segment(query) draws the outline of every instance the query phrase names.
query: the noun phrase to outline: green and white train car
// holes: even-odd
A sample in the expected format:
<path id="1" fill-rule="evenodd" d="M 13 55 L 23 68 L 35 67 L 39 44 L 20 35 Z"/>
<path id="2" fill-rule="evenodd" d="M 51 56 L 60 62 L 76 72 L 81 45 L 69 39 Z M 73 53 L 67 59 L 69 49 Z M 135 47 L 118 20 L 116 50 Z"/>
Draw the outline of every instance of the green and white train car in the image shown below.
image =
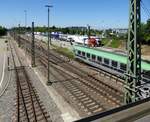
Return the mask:
<path id="1" fill-rule="evenodd" d="M 73 45 L 73 48 L 75 55 L 76 58 L 79 59 L 84 62 L 90 65 L 103 70 L 110 73 L 122 78 L 125 78 L 126 69 L 127 63 L 127 56 L 124 54 L 120 54 L 108 51 L 98 49 L 87 47 L 80 45 Z M 142 60 L 141 65 L 141 70 L 142 74 L 141 77 L 142 83 L 146 84 L 140 88 L 141 94 L 140 92 L 139 96 L 141 99 L 145 98 L 150 97 L 150 63 L 147 62 Z"/>
<path id="2" fill-rule="evenodd" d="M 112 52 L 98 49 L 89 47 L 87 47 L 80 45 L 74 45 L 73 47 L 75 55 L 75 57 L 83 61 L 84 62 L 89 64 L 95 67 L 102 69 L 106 71 L 114 74 L 121 77 L 124 77 L 124 73 L 126 73 L 127 56 L 122 54 L 123 55 L 116 53 Z M 150 63 L 147 62 L 142 60 L 141 64 L 142 74 L 143 72 L 142 76 L 143 80 L 148 81 L 150 82 L 150 76 L 148 75 L 144 75 L 144 73 L 150 71 Z"/>

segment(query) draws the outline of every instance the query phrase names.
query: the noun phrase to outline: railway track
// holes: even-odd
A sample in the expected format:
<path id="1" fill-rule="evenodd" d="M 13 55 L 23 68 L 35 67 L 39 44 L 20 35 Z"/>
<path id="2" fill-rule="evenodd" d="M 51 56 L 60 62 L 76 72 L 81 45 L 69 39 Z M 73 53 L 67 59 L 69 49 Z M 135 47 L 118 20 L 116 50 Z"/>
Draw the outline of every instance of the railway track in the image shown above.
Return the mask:
<path id="1" fill-rule="evenodd" d="M 108 81 L 108 83 L 105 82 L 104 84 L 107 84 L 105 85 L 115 88 L 113 89 L 118 89 L 118 86 L 119 88 L 121 84 L 123 87 L 124 83 L 124 79 L 123 79 L 119 76 L 112 73 L 110 75 L 110 73 L 106 71 L 101 69 L 97 69 L 90 66 L 88 67 L 93 70 L 98 72 L 101 76 L 108 77 L 112 80 L 112 78 L 114 82 L 119 84 L 119 86 L 110 85 Z M 86 72 L 80 68 L 78 67 L 74 67 L 74 64 L 73 66 L 70 62 L 69 64 L 70 60 L 67 59 L 67 60 L 62 59 L 56 52 L 56 56 L 57 55 L 56 57 L 53 53 L 49 54 L 54 56 L 53 58 L 57 60 L 51 60 L 50 58 L 50 60 L 52 63 L 60 65 L 61 63 L 63 63 L 61 64 L 66 63 L 76 70 L 78 70 L 77 72 L 81 71 L 80 72 L 80 74 L 84 75 L 87 74 L 87 72 Z M 42 56 L 46 54 L 47 54 L 47 50 L 45 50 L 46 46 L 45 42 L 43 46 L 43 43 L 38 40 L 37 39 L 38 44 L 37 42 L 35 47 L 36 51 L 36 58 L 38 59 Z M 30 43 L 32 43 L 28 40 L 23 39 L 23 41 L 27 41 L 29 47 L 31 46 Z M 93 74 L 90 74 L 88 73 L 88 77 L 89 76 L 94 78 L 96 77 L 93 77 Z M 28 49 L 29 54 L 30 56 L 31 50 L 31 49 Z M 122 89 L 121 88 L 118 90 L 122 92 Z M 99 79 L 98 77 L 95 79 Z M 52 49 L 51 51 L 53 51 Z M 22 43 L 23 45 L 23 42 Z"/>
<path id="2" fill-rule="evenodd" d="M 114 98 L 118 99 L 116 103 L 116 104 L 120 104 L 121 106 L 121 102 L 124 102 L 122 101 L 121 101 L 123 97 L 123 92 L 120 91 L 112 87 L 100 80 L 96 78 L 91 74 L 90 74 L 87 72 L 86 72 L 79 68 L 67 62 L 69 61 L 62 59 L 62 58 L 55 55 L 51 53 L 50 54 L 50 62 L 53 64 L 58 65 L 64 69 L 65 69 L 70 72 L 76 74 L 79 79 L 83 79 L 81 80 L 82 82 L 83 83 L 89 87 L 90 87 L 94 88 L 96 86 L 99 88 L 97 89 L 95 88 L 95 90 L 100 92 L 101 88 L 104 91 L 108 91 L 106 92 L 108 93 L 103 95 L 107 95 Z M 40 59 L 44 60 L 43 57 L 47 60 L 47 57 L 46 56 L 42 56 Z M 89 82 L 84 82 L 84 81 L 88 81 Z M 116 101 L 114 100 L 113 100 L 114 102 Z"/>
<path id="3" fill-rule="evenodd" d="M 53 52 L 54 53 L 50 52 L 50 58 L 51 56 L 50 61 L 51 63 L 55 64 L 67 69 L 68 71 L 69 69 L 69 71 L 81 76 L 82 77 L 88 77 L 86 78 L 90 79 L 88 78 L 96 80 L 99 80 L 97 79 L 93 76 L 93 74 L 88 73 L 78 67 L 73 65 L 73 63 L 72 65 L 68 59 L 66 59 L 62 58 L 59 54 L 55 53 L 54 52 L 52 49 L 51 51 L 53 51 Z M 36 46 L 37 52 L 44 52 L 38 56 L 40 57 L 40 58 L 44 56 L 46 59 L 47 57 L 46 58 L 47 53 L 47 49 L 46 51 L 43 47 L 39 47 L 37 44 Z M 102 84 L 110 89 L 114 89 L 114 91 L 119 92 L 117 93 L 122 94 L 122 92 L 118 91 L 116 90 L 118 89 L 113 88 L 107 84 L 102 82 Z M 105 72 L 105 75 L 108 75 L 108 73 L 106 74 Z M 102 73 L 104 74 L 104 70 Z M 101 82 L 100 80 L 99 82 Z M 29 44 L 29 41 L 28 42 Z"/>
<path id="4" fill-rule="evenodd" d="M 23 66 L 18 54 L 16 50 L 13 44 L 13 49 L 10 42 L 10 46 L 11 52 L 13 60 L 15 73 L 16 73 L 16 82 L 17 92 L 16 109 L 16 121 L 19 122 L 24 121 L 29 122 L 33 121 L 36 122 L 51 122 L 50 117 L 46 111 L 40 100 L 36 90 L 32 85 L 29 78 L 26 70 L 24 66 Z M 18 59 L 16 62 L 15 55 L 19 58 Z"/>
<path id="5" fill-rule="evenodd" d="M 61 81 L 62 81 L 62 82 L 60 82 L 63 87 L 64 88 L 65 88 L 69 97 L 75 101 L 76 101 L 77 104 L 80 109 L 88 115 L 94 114 L 102 111 L 106 110 L 101 103 L 97 101 L 88 94 L 83 89 L 78 86 L 78 84 L 74 83 L 78 81 L 81 80 L 77 78 L 72 76 L 69 74 L 65 72 L 64 71 L 63 76 L 64 80 L 63 81 L 62 80 L 62 77 L 58 77 L 58 75 L 55 75 L 57 74 L 51 72 L 51 76 L 52 74 L 58 82 Z M 60 76 L 62 76 L 62 72 L 63 72 L 62 70 L 58 68 L 53 65 L 51 65 Z M 47 67 L 47 65 L 46 61 L 42 60 L 41 63 L 43 63 L 44 66 Z"/>
<path id="6" fill-rule="evenodd" d="M 56 53 L 52 50 L 50 50 L 54 53 L 50 53 L 51 58 L 49 59 L 51 63 L 58 65 L 59 65 L 64 68 L 65 68 L 71 72 L 75 72 L 74 73 L 81 76 L 82 77 L 84 77 L 88 79 L 92 79 L 96 81 L 101 83 L 103 85 L 107 87 L 108 87 L 108 90 L 109 88 L 111 92 L 111 89 L 115 89 L 113 90 L 119 93 L 117 94 L 122 97 L 123 97 L 123 89 L 120 87 L 124 85 L 124 80 L 117 76 L 109 73 L 105 71 L 100 69 L 96 69 L 95 67 L 95 69 L 90 66 L 88 67 L 91 69 L 98 72 L 99 73 L 93 74 L 91 74 L 87 72 L 79 67 L 76 66 L 71 63 L 70 64 L 70 60 L 66 58 L 62 58 L 62 54 L 61 56 Z M 41 47 L 36 48 L 37 56 L 38 54 L 37 58 L 40 60 L 41 57 L 46 54 L 47 56 L 47 51 L 42 47 Z M 113 81 L 115 84 L 114 86 L 112 82 L 111 86 L 109 82 L 100 81 L 102 80 L 99 76 L 97 77 L 98 76 L 94 76 L 98 74 L 101 75 L 103 77 L 108 77 L 111 81 L 113 78 Z M 118 84 L 116 87 L 116 82 Z M 30 51 L 29 54 L 30 56 Z M 99 80 L 100 78 L 101 80 Z M 118 88 L 119 86 L 119 90 Z"/>
<path id="7" fill-rule="evenodd" d="M 65 68 L 71 72 L 72 72 L 80 76 L 91 80 L 91 79 L 101 83 L 104 87 L 107 87 L 112 93 L 111 89 L 113 89 L 113 91 L 117 92 L 119 96 L 121 96 L 122 98 L 123 92 L 120 91 L 113 87 L 108 84 L 107 84 L 102 81 L 101 81 L 93 76 L 93 74 L 91 74 L 74 65 L 70 63 L 70 60 L 69 59 L 65 59 L 60 56 L 60 55 L 56 53 L 52 50 L 51 51 L 53 52 L 49 52 L 50 56 L 51 56 L 50 61 L 52 63 L 60 66 L 64 68 Z M 45 48 L 36 44 L 36 53 L 37 51 L 39 55 L 40 52 L 39 58 L 41 58 L 43 56 L 47 55 L 47 50 L 43 49 Z M 117 80 L 115 81 L 122 83 L 123 85 L 123 80 L 117 77 L 118 76 L 113 76 L 113 74 L 110 74 L 102 70 L 98 70 L 98 72 L 107 76 L 111 78 Z M 27 40 L 26 40 L 29 44 L 31 42 Z M 28 50 L 29 52 L 30 54 L 30 50 Z"/>
<path id="8" fill-rule="evenodd" d="M 53 67 L 53 68 L 59 75 L 63 75 L 63 77 L 59 78 L 55 74 L 51 72 L 51 75 L 53 75 L 57 81 L 60 81 L 63 88 L 65 88 L 68 94 L 73 101 L 75 100 L 78 105 L 78 109 L 79 108 L 88 115 L 107 110 L 111 108 L 121 106 L 123 102 L 123 93 L 100 80 L 96 78 L 91 74 L 85 71 L 84 71 L 78 67 L 71 64 L 69 60 L 58 54 L 53 52 L 50 52 L 50 56 L 51 68 Z M 42 47 L 36 46 L 36 52 L 40 54 L 38 59 L 45 67 L 46 69 L 47 67 L 47 51 Z M 64 80 L 61 79 L 64 78 Z"/>
<path id="9" fill-rule="evenodd" d="M 8 79 L 4 82 L 6 83 L 2 88 L 4 89 L 0 90 L 1 92 L 0 93 L 0 97 L 3 96 L 3 95 L 7 89 L 11 80 L 12 73 L 11 70 L 8 74 Z M 8 50 L 9 46 L 8 48 L 8 42 L 7 45 L 7 51 L 10 51 Z M 7 60 L 8 60 L 8 59 L 7 58 Z"/>
<path id="10" fill-rule="evenodd" d="M 60 68 L 56 65 L 52 63 L 51 64 L 51 69 L 52 67 L 58 74 L 51 72 L 51 75 L 53 75 L 57 81 L 55 83 L 60 82 L 63 87 L 64 88 L 65 88 L 67 92 L 69 97 L 73 100 L 74 100 L 79 104 L 77 104 L 79 108 L 83 108 L 81 110 L 87 114 L 88 115 L 95 114 L 106 110 L 111 108 L 120 106 L 121 104 L 120 99 L 122 98 L 115 98 L 110 94 L 107 92 L 106 91 L 107 89 L 102 88 L 102 86 L 95 85 L 94 83 L 89 80 L 76 76 L 72 75 L 68 72 L 67 72 L 61 68 Z M 43 57 L 39 58 L 42 59 L 41 62 L 46 68 L 47 66 L 47 59 Z M 62 76 L 60 79 L 59 76 Z M 105 107 L 108 106 L 110 107 Z M 62 73 L 63 71 L 63 75 Z M 109 104 L 111 105 L 108 105 Z"/>

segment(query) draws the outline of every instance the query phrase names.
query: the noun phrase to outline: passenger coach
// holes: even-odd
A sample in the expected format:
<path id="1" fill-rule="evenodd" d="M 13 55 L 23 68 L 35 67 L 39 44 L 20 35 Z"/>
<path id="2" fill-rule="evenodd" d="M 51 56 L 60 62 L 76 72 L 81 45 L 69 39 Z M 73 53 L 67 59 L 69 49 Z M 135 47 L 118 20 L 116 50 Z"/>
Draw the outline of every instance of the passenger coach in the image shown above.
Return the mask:
<path id="1" fill-rule="evenodd" d="M 84 62 L 89 64 L 93 66 L 104 70 L 110 73 L 112 73 L 123 78 L 125 76 L 127 64 L 127 57 L 126 55 L 122 55 L 117 53 L 106 51 L 94 48 L 82 46 L 83 45 L 74 45 L 74 49 L 75 57 L 83 61 Z M 150 76 L 145 74 L 147 73 L 146 72 L 150 71 L 150 63 L 146 62 L 147 61 L 143 61 L 141 62 L 142 74 L 142 80 L 150 82 Z"/>

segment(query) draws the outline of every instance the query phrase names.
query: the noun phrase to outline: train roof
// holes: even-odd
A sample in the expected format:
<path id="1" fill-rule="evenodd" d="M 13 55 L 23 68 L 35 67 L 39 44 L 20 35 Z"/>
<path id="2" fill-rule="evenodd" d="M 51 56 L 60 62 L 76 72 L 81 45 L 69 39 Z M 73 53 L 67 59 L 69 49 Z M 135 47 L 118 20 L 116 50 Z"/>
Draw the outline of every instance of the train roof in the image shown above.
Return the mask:
<path id="1" fill-rule="evenodd" d="M 87 47 L 76 45 L 74 45 L 74 49 L 80 50 L 88 53 L 96 55 L 102 57 L 116 61 L 122 63 L 126 64 L 127 62 L 127 57 L 124 55 L 118 54 L 111 52 L 98 49 L 94 49 L 94 48 Z M 150 64 L 144 61 L 143 60 L 141 65 L 142 69 L 146 70 L 150 70 Z"/>

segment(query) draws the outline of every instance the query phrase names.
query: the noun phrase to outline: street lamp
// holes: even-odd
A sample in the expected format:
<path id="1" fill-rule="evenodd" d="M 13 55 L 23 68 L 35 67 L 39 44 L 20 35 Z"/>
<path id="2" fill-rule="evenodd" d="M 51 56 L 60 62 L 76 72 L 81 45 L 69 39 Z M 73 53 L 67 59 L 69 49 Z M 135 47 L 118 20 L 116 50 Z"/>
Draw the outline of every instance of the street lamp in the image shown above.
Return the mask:
<path id="1" fill-rule="evenodd" d="M 46 5 L 44 6 L 48 8 L 48 72 L 47 81 L 47 85 L 51 85 L 52 83 L 50 80 L 50 73 L 49 75 L 50 71 L 49 65 L 50 67 L 49 58 L 50 60 L 49 56 L 50 46 L 51 42 L 51 38 L 49 26 L 49 18 L 50 8 L 54 7 L 50 5 Z"/>

